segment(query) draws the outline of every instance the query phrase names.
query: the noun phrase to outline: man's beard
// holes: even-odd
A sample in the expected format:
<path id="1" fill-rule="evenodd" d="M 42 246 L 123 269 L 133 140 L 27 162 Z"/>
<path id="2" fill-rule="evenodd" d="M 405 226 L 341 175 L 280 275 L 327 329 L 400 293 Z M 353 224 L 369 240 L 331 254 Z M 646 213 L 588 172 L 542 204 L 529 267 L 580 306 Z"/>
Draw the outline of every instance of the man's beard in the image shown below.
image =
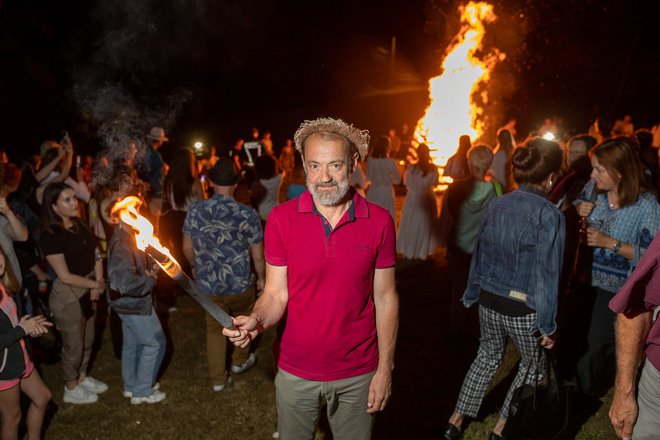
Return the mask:
<path id="1" fill-rule="evenodd" d="M 325 206 L 336 206 L 342 202 L 347 194 L 350 186 L 348 177 L 339 181 L 333 180 L 330 182 L 311 182 L 307 179 L 307 187 L 313 196 L 314 200 Z M 334 191 L 317 191 L 321 187 L 333 187 Z"/>

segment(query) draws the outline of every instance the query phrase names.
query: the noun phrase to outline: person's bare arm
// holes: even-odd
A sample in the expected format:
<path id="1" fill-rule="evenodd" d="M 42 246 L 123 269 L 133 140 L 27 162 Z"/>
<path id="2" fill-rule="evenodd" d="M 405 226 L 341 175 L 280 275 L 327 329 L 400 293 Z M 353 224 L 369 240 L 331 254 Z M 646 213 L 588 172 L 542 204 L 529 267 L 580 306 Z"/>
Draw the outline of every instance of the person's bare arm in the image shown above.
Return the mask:
<path id="1" fill-rule="evenodd" d="M 599 231 L 592 227 L 588 227 L 587 230 L 587 241 L 589 246 L 598 247 L 609 249 L 614 251 L 615 244 L 617 243 L 617 240 Z M 621 242 L 621 247 L 618 253 L 629 260 L 632 260 L 634 256 L 634 248 L 633 244 Z"/>
<path id="2" fill-rule="evenodd" d="M 263 242 L 262 242 L 255 245 L 251 245 L 250 250 L 255 269 L 257 276 L 257 282 L 256 280 L 258 294 L 263 291 L 265 286 L 266 272 L 266 264 L 264 254 L 264 246 Z"/>
<path id="3" fill-rule="evenodd" d="M 637 373 L 642 354 L 643 348 L 651 326 L 651 312 L 645 312 L 630 318 L 623 314 L 618 315 L 616 323 L 616 347 L 617 369 L 615 383 L 615 391 L 609 413 L 610 420 L 618 436 L 625 439 L 631 438 L 638 411 L 635 393 Z"/>
<path id="4" fill-rule="evenodd" d="M 41 168 L 35 173 L 35 177 L 37 182 L 41 183 L 56 167 L 65 156 L 66 152 L 64 148 L 60 148 L 57 158 L 47 164 L 41 166 Z"/>
<path id="5" fill-rule="evenodd" d="M 52 179 L 49 183 L 61 183 L 65 181 L 69 176 L 71 170 L 73 158 L 73 150 L 70 144 L 67 145 L 63 144 L 61 148 L 66 152 L 62 160 L 64 164 L 61 170 L 57 176 Z"/>
<path id="6" fill-rule="evenodd" d="M 399 301 L 395 283 L 395 268 L 391 267 L 386 269 L 376 269 L 374 277 L 374 303 L 376 311 L 376 326 L 378 342 L 379 356 L 378 367 L 370 385 L 367 411 L 371 413 L 383 410 L 387 405 L 391 392 L 391 378 L 394 367 L 394 356 L 398 329 L 399 311 Z"/>
<path id="7" fill-rule="evenodd" d="M 12 240 L 15 241 L 22 242 L 28 239 L 28 230 L 26 226 L 22 220 L 13 212 L 7 201 L 5 197 L 0 197 L 0 214 L 4 215 L 7 219 L 9 224 L 9 234 Z"/>
<path id="8" fill-rule="evenodd" d="M 70 173 L 72 165 L 74 152 L 72 144 L 68 139 L 62 143 L 62 147 L 60 147 L 65 149 L 66 153 L 64 160 L 64 164 L 60 175 L 64 177 L 62 181 L 66 180 Z"/>

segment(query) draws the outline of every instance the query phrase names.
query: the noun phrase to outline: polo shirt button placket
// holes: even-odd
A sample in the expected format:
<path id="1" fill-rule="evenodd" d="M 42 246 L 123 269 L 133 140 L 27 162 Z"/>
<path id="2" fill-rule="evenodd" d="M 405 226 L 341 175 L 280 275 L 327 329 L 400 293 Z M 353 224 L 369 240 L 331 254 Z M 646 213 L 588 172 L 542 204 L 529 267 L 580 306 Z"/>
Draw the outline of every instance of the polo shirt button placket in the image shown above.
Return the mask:
<path id="1" fill-rule="evenodd" d="M 329 235 L 328 240 L 328 244 L 326 248 L 326 255 L 329 257 L 333 257 L 335 256 L 336 244 L 335 233 L 334 231 Z"/>

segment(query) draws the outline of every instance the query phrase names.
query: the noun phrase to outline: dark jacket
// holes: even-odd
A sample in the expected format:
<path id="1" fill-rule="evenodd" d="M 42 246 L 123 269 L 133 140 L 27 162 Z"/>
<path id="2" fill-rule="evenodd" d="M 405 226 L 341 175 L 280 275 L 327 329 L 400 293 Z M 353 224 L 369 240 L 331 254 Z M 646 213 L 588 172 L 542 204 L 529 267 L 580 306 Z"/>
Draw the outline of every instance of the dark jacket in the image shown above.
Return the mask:
<path id="1" fill-rule="evenodd" d="M 149 268 L 147 257 L 143 252 L 137 249 L 134 234 L 125 227 L 115 229 L 108 245 L 108 255 L 107 268 L 109 283 L 109 294 L 110 306 L 118 313 L 147 315 L 151 314 L 153 303 L 152 290 L 156 284 L 156 280 L 152 277 L 145 274 L 145 270 Z"/>
<path id="2" fill-rule="evenodd" d="M 22 375 L 25 371 L 26 367 L 21 346 L 19 341 L 27 336 L 25 330 L 19 326 L 14 327 L 8 315 L 0 310 L 0 380 L 9 380 L 14 379 Z M 19 307 L 18 316 L 21 316 L 19 303 L 17 306 Z M 26 340 L 26 348 L 29 347 Z"/>

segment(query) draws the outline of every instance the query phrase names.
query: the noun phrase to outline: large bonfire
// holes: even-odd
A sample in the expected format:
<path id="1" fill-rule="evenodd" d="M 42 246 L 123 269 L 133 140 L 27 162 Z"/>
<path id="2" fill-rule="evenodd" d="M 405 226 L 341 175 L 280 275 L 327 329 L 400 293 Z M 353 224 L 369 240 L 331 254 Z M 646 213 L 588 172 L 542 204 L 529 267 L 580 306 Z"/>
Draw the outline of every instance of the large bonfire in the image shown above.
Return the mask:
<path id="1" fill-rule="evenodd" d="M 456 149 L 460 135 L 468 135 L 474 141 L 481 137 L 484 131 L 483 117 L 484 109 L 480 106 L 488 103 L 487 87 L 491 72 L 497 62 L 504 59 L 504 54 L 494 50 L 480 59 L 475 55 L 481 50 L 485 32 L 485 25 L 496 20 L 492 5 L 484 2 L 470 2 L 465 6 L 460 6 L 461 18 L 461 29 L 447 50 L 441 68 L 441 74 L 429 80 L 430 103 L 423 117 L 418 122 L 413 136 L 417 142 L 425 142 L 431 149 L 434 162 L 438 165 L 443 166 Z"/>

